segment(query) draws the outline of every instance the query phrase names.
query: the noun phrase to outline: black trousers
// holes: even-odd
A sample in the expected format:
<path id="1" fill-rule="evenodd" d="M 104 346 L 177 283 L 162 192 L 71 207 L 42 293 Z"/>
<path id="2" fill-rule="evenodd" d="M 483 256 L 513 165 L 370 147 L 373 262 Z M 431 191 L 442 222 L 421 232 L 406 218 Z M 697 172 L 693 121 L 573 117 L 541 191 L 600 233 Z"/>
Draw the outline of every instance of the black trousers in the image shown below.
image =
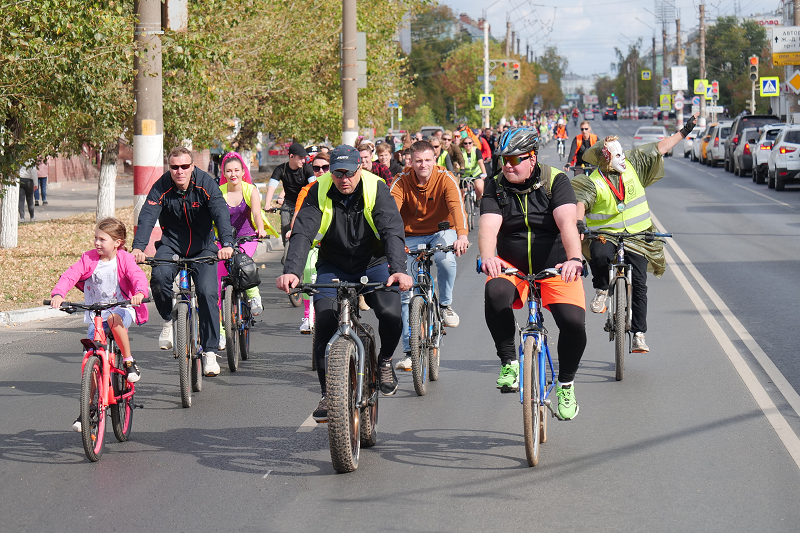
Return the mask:
<path id="1" fill-rule="evenodd" d="M 280 208 L 279 212 L 281 220 L 281 226 L 280 230 L 282 241 L 285 247 L 287 244 L 286 233 L 290 230 L 291 226 L 291 221 L 293 217 L 295 209 L 295 204 L 290 204 L 284 203 Z"/>
<path id="2" fill-rule="evenodd" d="M 631 266 L 632 282 L 632 321 L 631 328 L 634 333 L 647 331 L 647 270 L 648 262 L 645 257 L 626 249 L 625 254 L 625 262 Z M 590 264 L 593 280 L 593 288 L 607 290 L 609 286 L 609 265 L 616 261 L 616 245 L 609 241 L 602 243 L 596 240 L 590 244 L 591 259 Z"/>
<path id="3" fill-rule="evenodd" d="M 219 343 L 219 289 L 216 264 L 192 264 L 191 278 L 194 283 L 199 314 L 199 327 L 200 341 L 203 347 L 203 351 L 217 351 Z M 173 282 L 178 271 L 178 265 L 166 264 L 152 267 L 151 282 L 152 297 L 159 314 L 163 320 L 171 320 L 172 307 Z M 161 245 L 157 250 L 154 257 L 163 259 L 170 258 L 175 254 L 182 255 L 167 246 Z M 216 256 L 218 250 L 203 250 L 197 257 Z"/>
<path id="4" fill-rule="evenodd" d="M 504 366 L 517 358 L 515 343 L 517 332 L 512 305 L 517 296 L 516 288 L 510 281 L 496 277 L 485 284 L 485 320 L 495 343 L 497 354 Z M 559 365 L 558 381 L 563 384 L 573 381 L 579 366 L 587 341 L 585 327 L 585 310 L 575 304 L 550 304 L 549 309 L 559 329 L 559 336 L 557 350 Z"/>
<path id="5" fill-rule="evenodd" d="M 364 295 L 365 302 L 372 308 L 379 322 L 378 333 L 380 340 L 379 361 L 390 360 L 400 340 L 402 333 L 401 304 L 400 293 L 394 290 L 388 291 L 374 291 Z M 339 321 L 335 290 L 329 289 L 314 296 L 315 326 L 315 344 L 313 348 L 317 364 L 318 376 L 323 396 L 326 392 L 325 352 L 327 344 L 337 330 Z M 389 278 L 388 264 L 384 263 L 359 273 L 349 274 L 327 263 L 319 263 L 317 267 L 317 283 L 329 283 L 335 278 L 345 281 L 356 282 L 365 274 L 371 282 L 385 281 Z"/>
<path id="6" fill-rule="evenodd" d="M 28 209 L 31 221 L 34 219 L 34 179 L 22 178 L 19 180 L 20 184 L 19 200 L 18 205 L 20 219 L 24 219 L 25 207 L 25 203 L 27 200 Z"/>

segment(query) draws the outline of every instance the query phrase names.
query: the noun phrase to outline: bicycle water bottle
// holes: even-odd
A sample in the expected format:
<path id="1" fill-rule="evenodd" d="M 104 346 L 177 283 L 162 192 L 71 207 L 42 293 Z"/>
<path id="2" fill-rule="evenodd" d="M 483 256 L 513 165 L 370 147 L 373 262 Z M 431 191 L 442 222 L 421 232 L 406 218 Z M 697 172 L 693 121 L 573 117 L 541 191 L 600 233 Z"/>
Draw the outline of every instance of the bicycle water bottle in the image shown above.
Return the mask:
<path id="1" fill-rule="evenodd" d="M 179 283 L 180 289 L 183 289 L 188 290 L 189 288 L 189 283 L 188 274 L 187 270 L 180 270 L 179 279 Z"/>

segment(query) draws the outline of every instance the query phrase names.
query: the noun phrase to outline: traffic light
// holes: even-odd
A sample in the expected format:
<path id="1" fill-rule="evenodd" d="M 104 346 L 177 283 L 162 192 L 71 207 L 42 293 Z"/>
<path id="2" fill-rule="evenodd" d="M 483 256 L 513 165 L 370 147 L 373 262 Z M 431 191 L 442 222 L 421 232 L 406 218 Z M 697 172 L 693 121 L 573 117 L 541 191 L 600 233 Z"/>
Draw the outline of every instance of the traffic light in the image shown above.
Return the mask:
<path id="1" fill-rule="evenodd" d="M 715 80 L 711 82 L 711 88 L 712 98 L 714 98 L 718 97 L 719 93 L 719 82 Z"/>
<path id="2" fill-rule="evenodd" d="M 515 80 L 519 80 L 520 78 L 520 63 L 516 62 L 515 61 L 512 65 L 512 79 Z"/>
<path id="3" fill-rule="evenodd" d="M 759 60 L 757 56 L 751 56 L 749 60 L 750 64 L 749 69 L 749 74 L 750 80 L 754 83 L 758 81 L 758 66 Z"/>

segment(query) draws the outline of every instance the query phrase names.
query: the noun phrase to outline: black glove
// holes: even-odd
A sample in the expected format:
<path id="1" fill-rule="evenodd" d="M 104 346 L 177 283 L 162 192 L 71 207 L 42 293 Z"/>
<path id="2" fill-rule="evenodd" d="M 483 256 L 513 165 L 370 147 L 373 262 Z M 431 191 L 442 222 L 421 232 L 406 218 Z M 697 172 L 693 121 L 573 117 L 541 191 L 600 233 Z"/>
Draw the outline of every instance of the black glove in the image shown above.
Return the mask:
<path id="1" fill-rule="evenodd" d="M 585 234 L 587 231 L 587 227 L 584 220 L 581 220 L 577 221 L 577 228 L 580 235 Z"/>
<path id="2" fill-rule="evenodd" d="M 696 120 L 693 114 L 686 122 L 684 126 L 680 131 L 680 132 L 685 139 L 688 135 L 692 132 L 696 125 Z"/>

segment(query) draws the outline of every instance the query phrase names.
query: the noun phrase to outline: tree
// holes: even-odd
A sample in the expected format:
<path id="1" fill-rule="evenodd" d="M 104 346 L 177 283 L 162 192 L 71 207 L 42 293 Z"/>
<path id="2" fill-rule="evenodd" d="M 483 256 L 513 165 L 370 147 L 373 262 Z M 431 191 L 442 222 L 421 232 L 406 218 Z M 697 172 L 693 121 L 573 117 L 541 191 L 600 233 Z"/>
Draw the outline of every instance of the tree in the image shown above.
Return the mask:
<path id="1" fill-rule="evenodd" d="M 568 60 L 564 57 L 559 55 L 556 46 L 548 46 L 542 55 L 538 57 L 536 61 L 549 76 L 549 81 L 554 87 L 558 89 L 557 93 L 558 97 L 557 101 L 551 101 L 549 107 L 557 107 L 563 100 L 563 93 L 560 88 L 562 79 L 568 67 Z"/>

